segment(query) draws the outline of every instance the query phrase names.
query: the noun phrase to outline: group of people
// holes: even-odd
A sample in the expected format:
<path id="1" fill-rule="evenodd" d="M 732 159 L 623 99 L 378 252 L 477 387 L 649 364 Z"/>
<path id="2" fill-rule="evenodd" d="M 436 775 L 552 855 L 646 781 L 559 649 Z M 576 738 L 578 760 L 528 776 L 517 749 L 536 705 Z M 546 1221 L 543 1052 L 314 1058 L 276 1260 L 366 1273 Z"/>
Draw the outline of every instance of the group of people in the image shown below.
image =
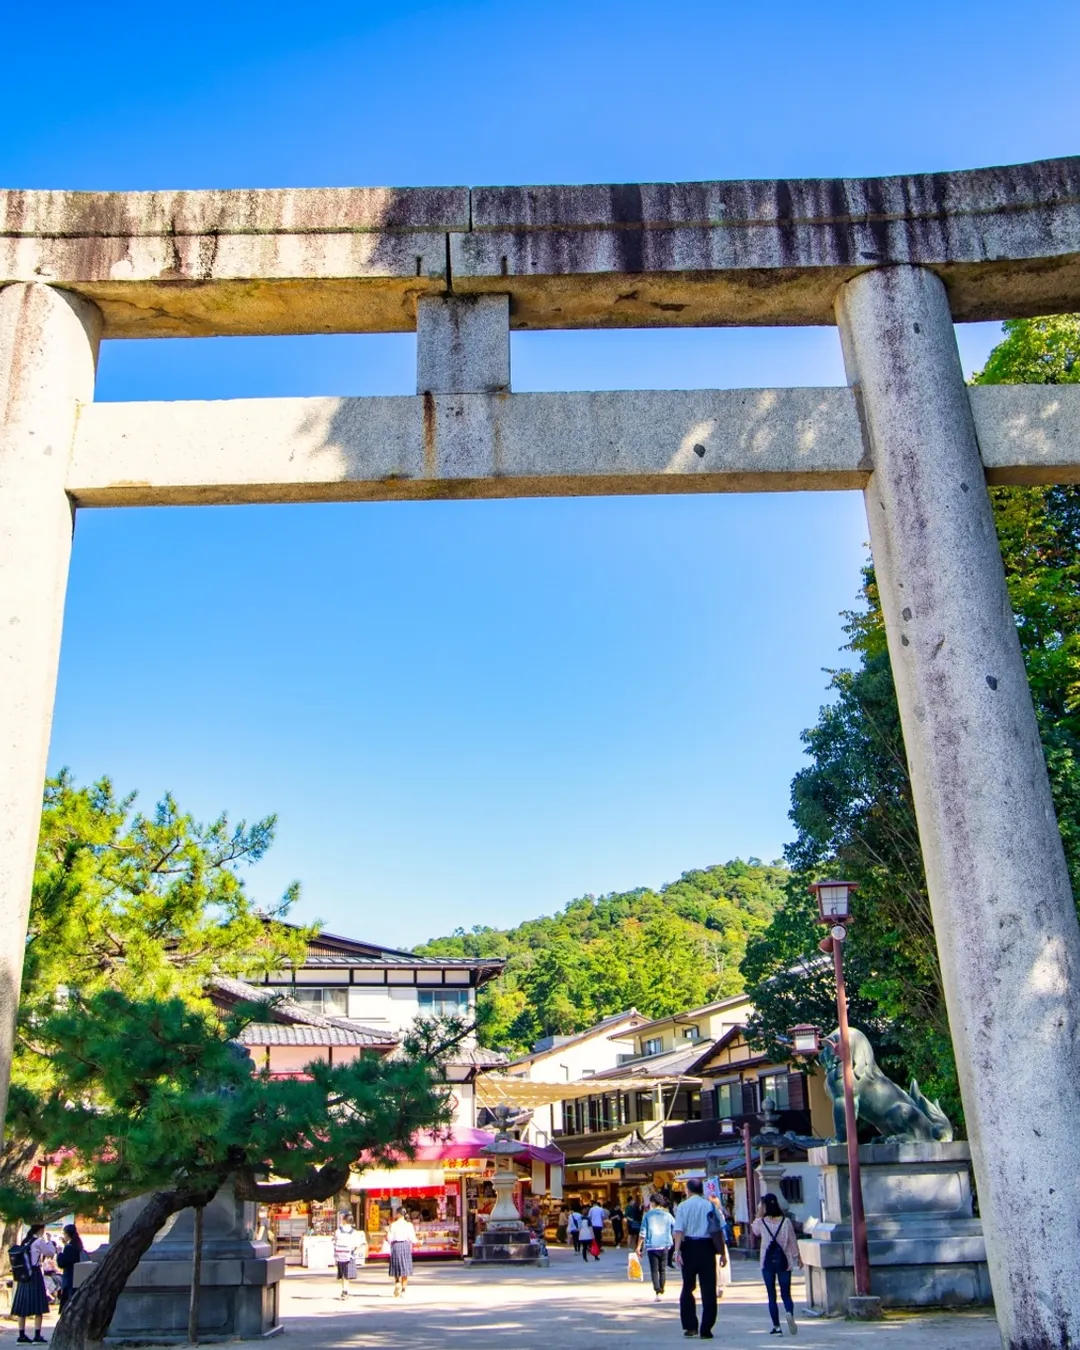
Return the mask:
<path id="1" fill-rule="evenodd" d="M 74 1268 L 85 1257 L 85 1248 L 74 1223 L 63 1226 L 59 1249 L 48 1233 L 44 1224 L 36 1223 L 29 1227 L 21 1242 L 12 1249 L 15 1289 L 11 1310 L 19 1324 L 18 1343 L 45 1343 L 47 1339 L 42 1333 L 43 1319 L 54 1297 L 61 1310 L 74 1289 Z M 34 1337 L 27 1335 L 27 1321 L 33 1319 Z"/>
<path id="2" fill-rule="evenodd" d="M 408 1212 L 401 1207 L 388 1227 L 383 1251 L 389 1256 L 388 1267 L 390 1276 L 394 1281 L 393 1297 L 397 1298 L 403 1296 L 413 1272 L 413 1249 L 417 1242 L 417 1231 Z M 350 1281 L 356 1277 L 357 1266 L 365 1264 L 368 1252 L 367 1236 L 354 1226 L 352 1215 L 347 1211 L 342 1211 L 334 1235 L 333 1248 L 341 1299 L 348 1298 Z"/>
<path id="3" fill-rule="evenodd" d="M 614 1216 L 597 1201 L 583 1210 L 576 1205 L 571 1210 L 566 1220 L 567 1241 L 571 1243 L 575 1252 L 580 1252 L 586 1264 L 591 1254 L 598 1262 L 603 1249 L 604 1225 L 611 1218 L 615 1245 L 621 1246 L 623 1235 L 622 1210 L 618 1214 L 619 1222 L 616 1228 Z"/>
<path id="4" fill-rule="evenodd" d="M 644 1211 L 634 1200 L 620 1216 L 629 1225 L 632 1249 L 647 1261 L 656 1301 L 665 1296 L 668 1269 L 678 1269 L 681 1275 L 680 1318 L 685 1338 L 713 1339 L 721 1287 L 730 1280 L 728 1245 L 733 1236 L 730 1221 L 718 1201 L 705 1198 L 702 1180 L 694 1178 L 687 1182 L 687 1196 L 672 1212 L 661 1194 L 653 1192 Z M 773 1335 L 781 1335 L 780 1308 L 782 1303 L 790 1336 L 798 1334 L 791 1292 L 792 1270 L 802 1266 L 794 1227 L 774 1194 L 763 1196 L 750 1229 L 760 1242 L 759 1262 L 768 1300 Z M 597 1201 L 583 1211 L 574 1206 L 566 1222 L 567 1238 L 587 1263 L 590 1255 L 600 1260 L 604 1222 L 610 1215 Z M 621 1246 L 621 1221 L 615 1244 Z"/>

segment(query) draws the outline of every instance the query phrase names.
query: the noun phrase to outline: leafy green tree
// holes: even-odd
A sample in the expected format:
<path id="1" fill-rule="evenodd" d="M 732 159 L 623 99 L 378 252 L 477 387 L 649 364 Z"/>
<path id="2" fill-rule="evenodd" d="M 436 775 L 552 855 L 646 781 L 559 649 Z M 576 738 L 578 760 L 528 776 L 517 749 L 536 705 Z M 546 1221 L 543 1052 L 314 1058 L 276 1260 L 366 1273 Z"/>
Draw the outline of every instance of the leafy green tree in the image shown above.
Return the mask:
<path id="1" fill-rule="evenodd" d="M 421 1025 L 400 1056 L 385 1059 L 368 1053 L 343 1066 L 313 1062 L 302 1079 L 279 1080 L 253 1069 L 250 1059 L 233 1041 L 243 1018 L 222 1019 L 179 998 L 139 998 L 108 988 L 51 1011 L 36 1028 L 37 1054 L 50 1060 L 50 1087 L 45 1091 L 18 1086 L 12 1092 L 12 1110 L 22 1130 L 47 1150 L 73 1150 L 58 1191 L 41 1197 L 25 1184 L 6 1187 L 0 1200 L 5 1213 L 29 1219 L 61 1214 L 72 1208 L 110 1207 L 136 1196 L 145 1196 L 145 1206 L 65 1307 L 52 1341 L 57 1350 L 86 1350 L 102 1342 L 125 1282 L 167 1219 L 185 1207 L 206 1205 L 228 1180 L 240 1198 L 269 1203 L 331 1198 L 346 1185 L 350 1171 L 362 1156 L 378 1163 L 409 1152 L 415 1132 L 449 1123 L 442 1054 L 464 1029 L 446 1036 L 440 1024 Z"/>
<path id="2" fill-rule="evenodd" d="M 740 966 L 749 938 L 763 932 L 782 898 L 787 869 L 752 859 L 688 872 L 656 892 L 647 888 L 573 900 L 558 914 L 531 920 L 506 931 L 480 927 L 436 939 L 416 950 L 429 956 L 497 956 L 508 960 L 504 974 L 481 991 L 478 1006 L 478 1034 L 484 1044 L 516 1051 L 527 1049 L 541 1036 L 578 1032 L 603 1017 L 633 1007 L 650 1016 L 661 1016 L 742 991 Z"/>
<path id="3" fill-rule="evenodd" d="M 834 698 L 803 737 L 811 762 L 793 781 L 791 817 L 798 833 L 785 854 L 795 873 L 787 902 L 763 936 L 749 948 L 742 967 L 757 1010 L 753 1031 L 760 1044 L 773 1047 L 792 1024 L 805 1020 L 832 1025 L 831 974 L 815 949 L 820 933 L 805 883 L 827 871 L 841 873 L 860 884 L 846 960 L 853 1020 L 876 1036 L 887 1066 L 896 1074 L 913 1074 L 958 1122 L 962 1114 L 901 728 L 873 569 L 865 570 L 862 608 L 846 616 L 847 649 L 857 658 L 852 669 L 834 672 L 829 686 Z M 995 521 L 1074 890 L 1080 896 L 1080 490 L 1071 486 L 991 488 Z M 1080 315 L 1011 321 L 975 383 L 1080 383 Z"/>
<path id="4" fill-rule="evenodd" d="M 260 860 L 273 841 L 275 818 L 231 825 L 225 815 L 204 826 L 166 796 L 148 816 L 134 810 L 135 795 L 119 797 L 108 779 L 80 788 L 65 771 L 46 783 L 26 946 L 12 1070 L 12 1086 L 47 1092 L 55 1080 L 55 1064 L 37 1052 L 39 1024 L 74 992 L 86 997 L 111 988 L 139 996 L 176 997 L 201 1006 L 208 978 L 214 973 L 252 977 L 302 958 L 311 930 L 280 924 L 297 896 L 296 885 L 266 911 L 257 910 L 243 883 L 241 869 Z M 39 1152 L 35 1138 L 9 1117 L 0 1154 L 0 1185 L 24 1178 Z M 12 1238 L 9 1224 L 3 1238 L 4 1254 Z"/>

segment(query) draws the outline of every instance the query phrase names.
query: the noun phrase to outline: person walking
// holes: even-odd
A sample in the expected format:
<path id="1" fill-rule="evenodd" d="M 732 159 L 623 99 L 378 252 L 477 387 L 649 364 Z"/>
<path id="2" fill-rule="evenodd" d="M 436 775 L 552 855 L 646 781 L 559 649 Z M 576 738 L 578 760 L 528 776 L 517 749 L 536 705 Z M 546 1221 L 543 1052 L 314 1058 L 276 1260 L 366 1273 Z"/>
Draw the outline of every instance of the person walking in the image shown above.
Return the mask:
<path id="1" fill-rule="evenodd" d="M 74 1223 L 65 1225 L 62 1231 L 64 1244 L 57 1256 L 57 1265 L 61 1273 L 61 1283 L 58 1300 L 59 1308 L 61 1312 L 74 1291 L 74 1267 L 85 1258 L 85 1249 L 80 1236 Z"/>
<path id="2" fill-rule="evenodd" d="M 610 1213 L 610 1220 L 612 1227 L 614 1244 L 616 1248 L 621 1248 L 624 1240 L 624 1213 L 617 1202 L 615 1206 Z"/>
<path id="3" fill-rule="evenodd" d="M 397 1216 L 388 1227 L 386 1239 L 390 1246 L 389 1274 L 395 1280 L 393 1297 L 397 1298 L 404 1295 L 408 1281 L 413 1272 L 413 1249 L 417 1240 L 416 1230 L 405 1210 L 400 1208 Z"/>
<path id="4" fill-rule="evenodd" d="M 578 1253 L 580 1249 L 580 1231 L 583 1217 L 576 1205 L 571 1211 L 567 1223 L 567 1240 L 572 1242 L 574 1252 Z"/>
<path id="5" fill-rule="evenodd" d="M 644 1215 L 640 1224 L 636 1250 L 640 1258 L 643 1251 L 647 1256 L 655 1297 L 659 1301 L 666 1291 L 667 1254 L 673 1244 L 672 1232 L 674 1227 L 674 1219 L 664 1207 L 660 1196 L 654 1193 L 650 1198 L 650 1208 Z"/>
<path id="6" fill-rule="evenodd" d="M 345 1300 L 349 1294 L 349 1282 L 356 1277 L 357 1264 L 362 1264 L 359 1253 L 362 1245 L 366 1256 L 366 1234 L 361 1243 L 361 1236 L 354 1225 L 351 1213 L 342 1210 L 333 1238 L 333 1250 L 337 1271 L 337 1277 L 340 1283 L 340 1297 Z"/>
<path id="7" fill-rule="evenodd" d="M 769 1311 L 773 1326 L 770 1334 L 782 1336 L 776 1287 L 779 1283 L 780 1298 L 784 1307 L 789 1334 L 795 1336 L 797 1332 L 791 1289 L 792 1269 L 803 1265 L 791 1218 L 784 1213 L 775 1194 L 767 1193 L 762 1197 L 751 1231 L 760 1238 L 760 1266 L 767 1292 Z"/>
<path id="8" fill-rule="evenodd" d="M 717 1313 L 717 1255 L 711 1236 L 713 1207 L 703 1194 L 703 1183 L 698 1177 L 687 1180 L 687 1198 L 677 1206 L 674 1219 L 673 1240 L 676 1264 L 681 1268 L 682 1286 L 680 1298 L 680 1315 L 684 1336 L 712 1339 Z M 696 1287 L 700 1287 L 701 1315 L 699 1327 L 695 1295 Z"/>
<path id="9" fill-rule="evenodd" d="M 629 1236 L 629 1240 L 632 1247 L 636 1246 L 644 1215 L 643 1207 L 636 1193 L 625 1209 L 625 1218 Z"/>
<path id="10" fill-rule="evenodd" d="M 37 1223 L 29 1227 L 21 1245 L 25 1254 L 28 1278 L 17 1281 L 10 1314 L 19 1321 L 18 1342 L 30 1342 L 45 1343 L 46 1339 L 42 1334 L 42 1320 L 49 1307 L 42 1266 L 48 1244 L 45 1238 L 45 1224 Z M 35 1335 L 32 1339 L 26 1333 L 26 1323 L 29 1316 L 34 1318 Z"/>
<path id="11" fill-rule="evenodd" d="M 598 1246 L 602 1249 L 604 1224 L 608 1214 L 597 1199 L 591 1206 L 588 1212 L 588 1219 L 593 1232 L 593 1236 Z"/>
<path id="12" fill-rule="evenodd" d="M 583 1260 L 587 1263 L 595 1236 L 588 1214 L 580 1216 L 580 1224 L 578 1232 L 579 1247 Z M 599 1260 L 598 1253 L 594 1259 Z"/>

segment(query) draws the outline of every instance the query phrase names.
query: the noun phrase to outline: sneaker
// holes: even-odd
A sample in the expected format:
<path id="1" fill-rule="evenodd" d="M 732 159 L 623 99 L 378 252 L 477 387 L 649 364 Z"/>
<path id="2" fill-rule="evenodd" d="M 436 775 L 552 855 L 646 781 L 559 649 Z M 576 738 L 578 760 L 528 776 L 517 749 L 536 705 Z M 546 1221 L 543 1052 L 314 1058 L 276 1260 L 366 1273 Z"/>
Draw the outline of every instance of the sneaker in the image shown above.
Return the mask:
<path id="1" fill-rule="evenodd" d="M 783 1335 L 779 1326 L 775 1326 L 770 1330 L 770 1335 L 774 1335 L 778 1336 Z"/>
<path id="2" fill-rule="evenodd" d="M 787 1313 L 786 1318 L 789 1334 L 793 1336 L 797 1335 L 797 1326 L 794 1315 L 793 1313 Z"/>
<path id="3" fill-rule="evenodd" d="M 22 1343 L 32 1343 L 32 1338 L 28 1336 L 24 1333 L 20 1333 L 17 1338 L 17 1342 Z"/>

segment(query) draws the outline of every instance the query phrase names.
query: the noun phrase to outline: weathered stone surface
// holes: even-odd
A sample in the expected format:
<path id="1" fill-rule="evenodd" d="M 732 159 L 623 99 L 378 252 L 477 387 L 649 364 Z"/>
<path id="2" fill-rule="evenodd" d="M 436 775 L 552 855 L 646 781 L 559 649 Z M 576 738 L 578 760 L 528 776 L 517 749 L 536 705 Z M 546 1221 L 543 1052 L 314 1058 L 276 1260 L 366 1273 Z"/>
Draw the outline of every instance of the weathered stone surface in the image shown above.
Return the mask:
<path id="1" fill-rule="evenodd" d="M 970 1173 L 970 1147 L 965 1143 L 906 1143 L 884 1140 L 859 1149 L 873 1296 L 891 1307 L 979 1305 L 991 1302 L 991 1293 L 981 1221 L 974 1217 Z M 854 1292 L 850 1190 L 846 1148 L 833 1146 L 811 1150 L 808 1160 L 821 1168 L 822 1221 L 814 1227 L 812 1236 L 799 1242 L 807 1273 L 807 1291 L 811 1307 L 830 1316 L 852 1313 L 849 1302 Z"/>
<path id="2" fill-rule="evenodd" d="M 80 401 L 92 399 L 101 317 L 88 303 L 38 284 L 0 290 L 0 930 L 7 938 L 0 946 L 0 1122 L 6 1106 L 12 1037 L 21 977 L 29 901 L 52 716 L 73 525 L 71 505 L 64 490 Z"/>
<path id="3" fill-rule="evenodd" d="M 331 398 L 160 403 L 95 404 L 82 410 L 66 489 L 80 506 L 364 500 L 428 497 L 485 497 L 862 488 L 870 471 L 853 392 L 845 388 L 775 390 L 673 391 L 367 398 Z M 1004 386 L 969 390 L 981 450 L 992 482 L 1080 481 L 1080 388 Z"/>
<path id="4" fill-rule="evenodd" d="M 0 192 L 0 280 L 44 280 L 67 286 L 93 298 L 105 315 L 106 336 L 195 336 L 258 333 L 408 331 L 414 327 L 417 295 L 446 290 L 447 231 L 468 229 L 469 191 L 464 188 L 389 189 L 385 188 L 137 193 Z"/>
<path id="5" fill-rule="evenodd" d="M 403 331 L 413 328 L 417 298 L 426 294 L 492 292 L 510 294 L 513 328 L 692 326 L 719 324 L 831 324 L 837 287 L 863 270 L 895 263 L 923 264 L 943 276 L 957 320 L 1016 316 L 1080 307 L 1080 158 L 998 168 L 891 178 L 511 188 L 323 189 L 139 193 L 0 192 L 0 281 L 47 281 L 79 291 L 102 308 L 108 336 L 185 336 L 214 334 Z"/>
<path id="6" fill-rule="evenodd" d="M 503 294 L 469 296 L 421 297 L 417 306 L 417 393 L 440 394 L 509 392 L 510 386 L 509 296 Z"/>
<path id="7" fill-rule="evenodd" d="M 686 391 L 257 400 L 152 404 L 98 404 L 84 410 L 67 490 L 78 505 L 136 505 L 190 502 L 248 502 L 587 494 L 860 487 L 867 478 L 854 398 L 847 389 L 829 389 Z"/>
<path id="8" fill-rule="evenodd" d="M 255 1205 L 237 1200 L 230 1186 L 222 1187 L 205 1210 L 200 1285 L 199 1339 L 211 1341 L 269 1336 L 280 1330 L 278 1315 L 278 1287 L 285 1271 L 284 1257 L 272 1257 L 268 1243 L 252 1240 Z M 109 1340 L 149 1341 L 162 1345 L 186 1341 L 192 1269 L 194 1217 L 190 1208 L 172 1216 L 126 1282 L 109 1329 Z M 141 1197 L 120 1206 L 111 1216 L 110 1242 L 118 1242 L 145 1205 Z M 89 1261 L 74 1268 L 76 1287 L 84 1282 L 108 1248 L 98 1248 Z"/>
<path id="9" fill-rule="evenodd" d="M 990 484 L 1039 484 L 1080 482 L 1080 386 L 1001 385 L 972 387 L 969 396 L 980 453 Z"/>
<path id="10" fill-rule="evenodd" d="M 1067 1215 L 1080 1214 L 1080 1176 L 1075 1165 L 1077 1121 L 1080 1117 L 1080 930 L 1011 606 L 945 291 L 942 281 L 924 268 L 895 267 L 861 276 L 843 289 L 837 309 L 849 375 L 860 402 L 873 468 L 866 499 L 871 541 L 898 698 L 947 1005 L 975 1170 L 995 1299 L 1006 1350 L 1080 1343 L 1080 1303 L 1073 1242 L 1049 1239 Z"/>

